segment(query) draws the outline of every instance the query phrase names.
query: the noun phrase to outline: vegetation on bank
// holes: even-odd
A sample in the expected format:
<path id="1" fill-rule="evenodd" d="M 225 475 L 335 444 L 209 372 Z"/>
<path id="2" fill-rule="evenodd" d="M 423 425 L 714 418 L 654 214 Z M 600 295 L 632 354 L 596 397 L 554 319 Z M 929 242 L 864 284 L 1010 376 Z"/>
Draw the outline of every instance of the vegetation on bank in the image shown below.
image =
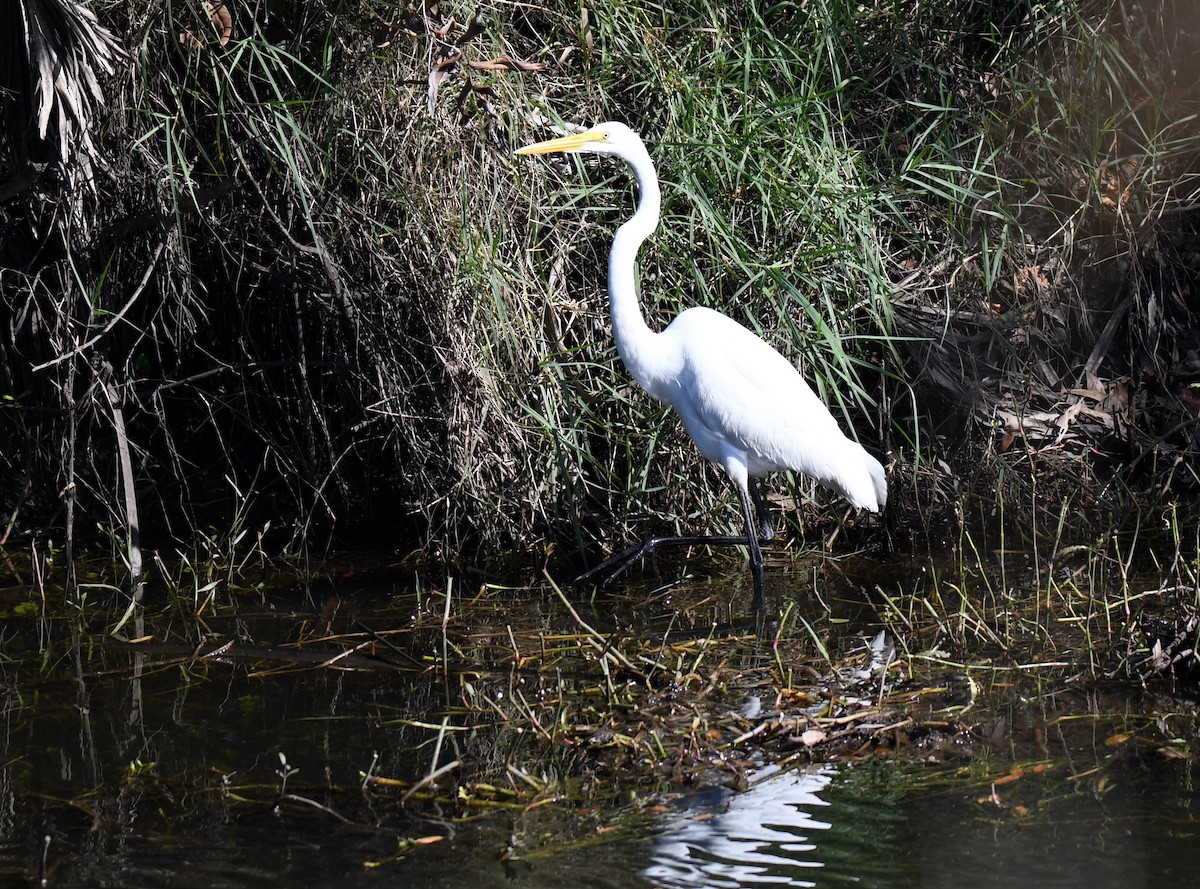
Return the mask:
<path id="1" fill-rule="evenodd" d="M 299 542 L 388 541 L 444 554 L 556 544 L 593 554 L 651 527 L 704 528 L 728 514 L 725 483 L 698 460 L 676 421 L 630 385 L 609 342 L 602 280 L 609 233 L 632 206 L 626 172 L 606 164 L 531 164 L 512 157 L 513 147 L 548 135 L 547 122 L 625 119 L 647 137 L 664 181 L 665 225 L 643 254 L 644 305 L 661 324 L 687 304 L 709 304 L 755 327 L 796 361 L 865 445 L 891 462 L 893 514 L 925 544 L 942 514 L 1008 519 L 1019 534 L 1065 546 L 1135 529 L 1140 543 L 1168 523 L 1172 541 L 1194 541 L 1199 362 L 1193 313 L 1197 259 L 1193 197 L 1197 164 L 1195 14 L 1186 3 L 744 2 L 447 5 L 309 4 L 289 9 L 170 3 L 150 9 L 115 0 L 84 8 L 65 1 L 22 6 L 25 70 L 9 69 L 2 214 L 5 330 L 0 339 L 0 475 L 8 540 L 71 541 L 100 532 L 133 563 L 141 546 L 220 552 L 267 531 L 273 552 Z M 800 524 L 843 508 L 797 479 L 780 505 Z M 67 61 L 54 88 L 41 79 L 45 59 Z"/>

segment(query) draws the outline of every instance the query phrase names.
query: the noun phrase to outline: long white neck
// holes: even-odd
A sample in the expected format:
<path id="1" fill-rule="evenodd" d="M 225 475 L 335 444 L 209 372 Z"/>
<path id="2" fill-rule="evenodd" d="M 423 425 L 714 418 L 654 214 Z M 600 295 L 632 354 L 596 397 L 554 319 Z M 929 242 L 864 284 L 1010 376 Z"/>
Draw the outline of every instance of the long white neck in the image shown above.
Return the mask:
<path id="1" fill-rule="evenodd" d="M 626 158 L 636 177 L 639 197 L 636 212 L 615 233 L 609 256 L 609 274 L 608 285 L 613 335 L 621 358 L 630 372 L 644 388 L 653 392 L 652 382 L 647 376 L 653 372 L 649 365 L 653 357 L 652 345 L 656 334 L 649 329 L 642 314 L 638 298 L 636 267 L 637 253 L 641 245 L 656 229 L 660 219 L 661 197 L 657 178 L 651 158 L 643 150 L 638 156 Z"/>

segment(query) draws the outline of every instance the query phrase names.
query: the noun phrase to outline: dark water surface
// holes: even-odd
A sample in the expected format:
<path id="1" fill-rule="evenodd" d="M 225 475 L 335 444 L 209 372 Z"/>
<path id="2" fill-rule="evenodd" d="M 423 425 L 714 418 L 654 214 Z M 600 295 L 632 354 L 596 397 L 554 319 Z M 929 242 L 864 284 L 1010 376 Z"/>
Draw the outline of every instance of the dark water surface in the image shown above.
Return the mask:
<path id="1" fill-rule="evenodd" d="M 496 775 L 521 747 L 508 728 L 475 724 L 453 710 L 460 682 L 416 672 L 345 671 L 279 662 L 136 655 L 61 622 L 6 620 L 0 781 L 0 885 L 131 887 L 383 886 L 678 887 L 842 886 L 891 887 L 1135 887 L 1190 882 L 1200 861 L 1200 806 L 1197 769 L 1184 747 L 1139 747 L 1103 723 L 1081 731 L 1032 736 L 1043 766 L 993 787 L 996 760 L 1014 751 L 990 751 L 986 780 L 977 753 L 957 764 L 877 758 L 848 766 L 758 767 L 740 792 L 714 786 L 667 788 L 655 801 L 618 794 L 542 805 L 456 806 L 453 799 L 401 802 L 400 795 L 359 789 L 365 773 L 410 781 L 455 757 L 494 757 Z M 210 619 L 213 634 L 264 639 L 256 620 L 311 621 L 309 616 L 228 612 Z M 512 783 L 549 776 L 558 766 L 550 760 L 518 777 Z M 512 684 L 487 690 L 489 696 L 515 693 Z M 438 733 L 443 721 L 459 731 Z"/>
<path id="2" fill-rule="evenodd" d="M 1155 885 L 1170 877 L 1185 879 L 1194 867 L 1200 836 L 1191 770 L 1164 765 L 1100 800 L 1081 792 L 1053 801 L 1044 812 L 1019 821 L 981 808 L 975 795 L 960 788 L 888 799 L 856 785 L 848 771 L 780 774 L 762 778 L 745 793 L 733 796 L 709 822 L 681 821 L 656 837 L 652 846 L 653 863 L 640 873 L 649 884 L 666 887 L 831 886 L 914 887 L 1134 887 Z"/>

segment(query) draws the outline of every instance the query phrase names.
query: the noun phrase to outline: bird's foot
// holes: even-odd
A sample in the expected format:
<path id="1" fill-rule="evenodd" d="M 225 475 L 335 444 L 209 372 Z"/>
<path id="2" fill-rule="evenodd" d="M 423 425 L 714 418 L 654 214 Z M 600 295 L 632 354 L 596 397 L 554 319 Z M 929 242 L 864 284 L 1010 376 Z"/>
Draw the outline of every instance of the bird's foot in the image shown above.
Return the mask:
<path id="1" fill-rule="evenodd" d="M 633 563 L 648 554 L 652 553 L 663 540 L 668 538 L 651 537 L 624 549 L 576 577 L 573 584 L 578 585 L 584 584 L 597 579 L 600 586 L 606 585 L 628 569 Z"/>
<path id="2" fill-rule="evenodd" d="M 661 536 L 648 538 L 627 548 L 612 556 L 576 577 L 575 586 L 598 579 L 599 586 L 608 584 L 641 558 L 655 554 L 660 546 L 744 546 L 750 542 L 745 536 Z M 771 531 L 769 524 L 765 530 Z M 764 541 L 772 538 L 764 537 Z"/>

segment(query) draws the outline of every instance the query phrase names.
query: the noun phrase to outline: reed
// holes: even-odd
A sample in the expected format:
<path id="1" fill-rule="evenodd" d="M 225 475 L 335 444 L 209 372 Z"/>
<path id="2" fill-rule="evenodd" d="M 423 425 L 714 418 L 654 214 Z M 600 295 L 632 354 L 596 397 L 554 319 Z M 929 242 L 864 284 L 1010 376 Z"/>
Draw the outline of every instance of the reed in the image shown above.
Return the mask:
<path id="1" fill-rule="evenodd" d="M 1168 5 L 1156 16 L 1126 17 L 1123 5 L 1025 4 L 673 0 L 669 3 L 483 5 L 478 21 L 459 7 L 239 9 L 214 20 L 205 6 L 111 4 L 38 50 L 63 59 L 82 97 L 91 71 L 106 101 L 50 105 L 49 162 L 0 207 L 10 231 L 20 219 L 45 236 L 5 241 L 4 301 L 13 321 L 1 341 L 0 479 L 11 540 L 53 526 L 70 559 L 76 529 L 97 527 L 132 577 L 143 571 L 140 549 L 202 551 L 208 529 L 269 528 L 261 545 L 276 552 L 347 540 L 389 542 L 447 559 L 483 549 L 526 567 L 548 548 L 579 561 L 643 531 L 712 527 L 710 516 L 734 515 L 718 475 L 699 462 L 676 421 L 629 384 L 610 344 L 603 291 L 607 240 L 634 200 L 625 171 L 603 165 L 514 164 L 513 147 L 546 135 L 545 120 L 626 119 L 650 141 L 664 181 L 664 227 L 643 252 L 644 306 L 657 325 L 694 303 L 715 307 L 755 328 L 793 359 L 858 438 L 893 463 L 892 509 L 926 535 L 944 512 L 993 510 L 998 490 L 1014 534 L 1056 533 L 1065 547 L 1170 508 L 1181 539 L 1195 537 L 1195 385 L 1187 359 L 1191 284 L 1189 208 L 1200 142 L 1170 52 L 1154 51 L 1187 14 Z M 841 509 L 802 479 L 790 479 L 777 499 L 796 533 L 842 520 Z M 75 189 L 82 158 L 105 158 L 104 172 Z M 129 36 L 121 58 L 96 28 Z"/>

